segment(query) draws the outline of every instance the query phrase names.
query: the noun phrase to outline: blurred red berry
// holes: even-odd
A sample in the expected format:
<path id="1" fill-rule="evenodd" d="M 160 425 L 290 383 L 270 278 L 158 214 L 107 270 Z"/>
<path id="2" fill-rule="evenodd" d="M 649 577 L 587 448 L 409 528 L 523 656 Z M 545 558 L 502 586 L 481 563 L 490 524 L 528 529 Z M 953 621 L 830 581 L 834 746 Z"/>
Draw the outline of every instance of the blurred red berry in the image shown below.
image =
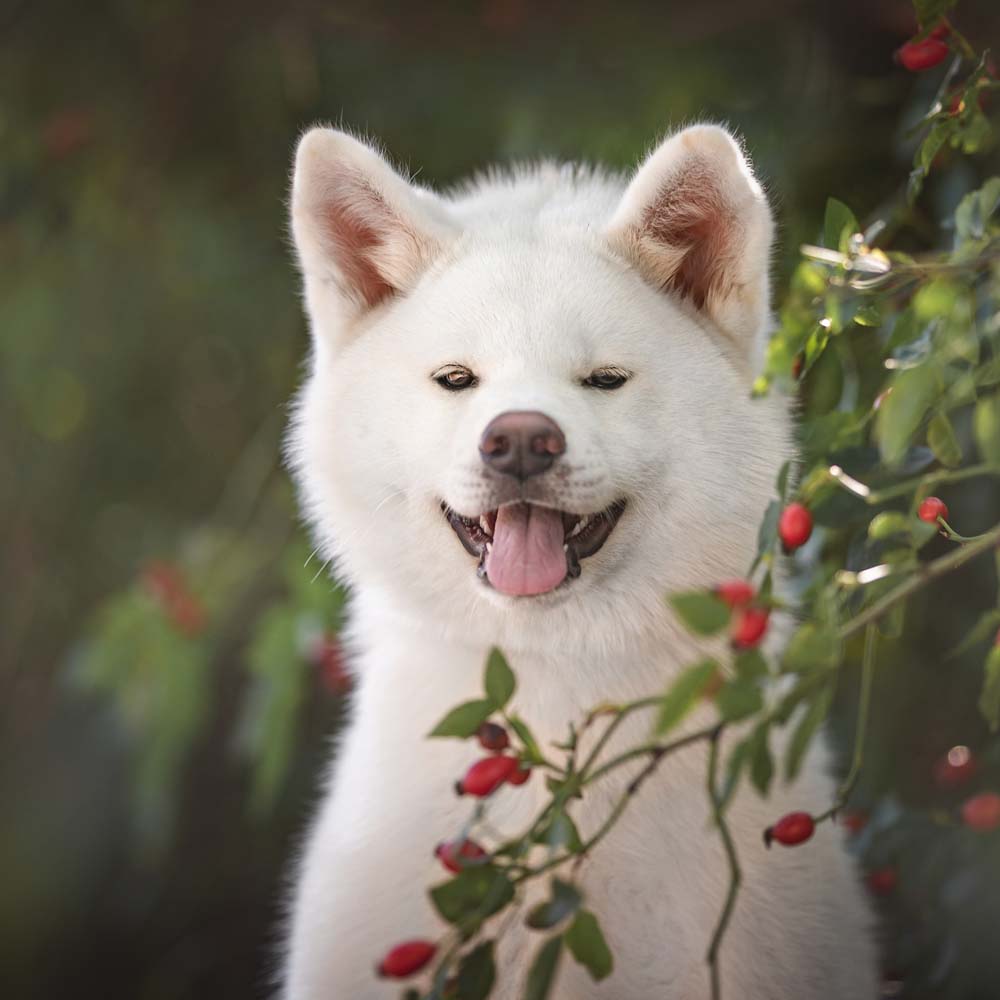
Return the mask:
<path id="1" fill-rule="evenodd" d="M 968 783 L 974 776 L 978 770 L 978 762 L 975 756 L 967 746 L 954 746 L 934 763 L 932 771 L 935 784 L 940 788 L 947 790 L 960 787 Z"/>
<path id="2" fill-rule="evenodd" d="M 802 546 L 810 538 L 813 527 L 813 518 L 808 509 L 800 503 L 792 503 L 785 507 L 780 516 L 778 524 L 778 533 L 784 549 L 786 553 L 791 552 Z"/>
<path id="3" fill-rule="evenodd" d="M 378 965 L 376 971 L 379 976 L 391 978 L 405 978 L 416 973 L 426 966 L 433 958 L 436 952 L 436 944 L 423 940 L 414 940 L 399 944 L 389 951 Z"/>
<path id="4" fill-rule="evenodd" d="M 470 862 L 475 862 L 487 857 L 487 853 L 480 845 L 469 839 L 440 843 L 435 850 L 435 855 L 441 862 L 443 866 L 451 872 L 458 873 Z"/>
<path id="5" fill-rule="evenodd" d="M 877 895 L 887 895 L 893 892 L 898 883 L 898 873 L 895 867 L 887 866 L 869 872 L 866 877 L 866 882 L 870 891 Z"/>
<path id="6" fill-rule="evenodd" d="M 503 726 L 490 722 L 483 722 L 477 731 L 476 736 L 481 746 L 485 749 L 495 751 L 501 751 L 509 747 L 509 737 Z"/>
<path id="7" fill-rule="evenodd" d="M 531 773 L 531 768 L 521 764 L 513 770 L 507 781 L 509 784 L 517 786 L 523 785 L 530 777 Z"/>
<path id="8" fill-rule="evenodd" d="M 804 355 L 800 353 L 795 356 L 792 363 L 791 370 L 792 378 L 798 380 L 802 373 L 804 366 Z"/>
<path id="9" fill-rule="evenodd" d="M 715 589 L 715 594 L 731 608 L 741 607 L 750 603 L 755 595 L 754 587 L 747 581 L 740 579 L 733 579 L 720 583 Z"/>
<path id="10" fill-rule="evenodd" d="M 928 34 L 928 37 L 941 40 L 947 37 L 950 32 L 950 26 L 942 21 L 934 27 Z"/>
<path id="11" fill-rule="evenodd" d="M 170 619 L 178 630 L 191 637 L 198 635 L 204 630 L 206 619 L 205 610 L 201 603 L 189 593 L 182 592 L 175 595 L 168 601 L 167 610 Z"/>
<path id="12" fill-rule="evenodd" d="M 920 72 L 935 67 L 947 58 L 950 50 L 949 46 L 939 37 L 930 36 L 922 40 L 910 41 L 906 43 L 898 49 L 895 55 L 897 62 L 911 72 Z"/>
<path id="13" fill-rule="evenodd" d="M 94 121 L 92 112 L 84 108 L 67 108 L 54 113 L 43 123 L 41 131 L 41 144 L 48 157 L 54 160 L 64 159 L 85 146 L 92 140 L 94 129 Z"/>
<path id="14" fill-rule="evenodd" d="M 948 508 L 940 498 L 932 496 L 922 501 L 918 508 L 918 515 L 919 519 L 932 524 L 937 523 L 938 517 L 947 520 L 948 515 Z"/>
<path id="15" fill-rule="evenodd" d="M 812 837 L 815 830 L 815 822 L 809 813 L 800 811 L 788 814 L 780 819 L 777 823 L 765 830 L 764 839 L 766 846 L 770 847 L 771 843 L 775 841 L 785 846 L 795 846 L 804 842 Z"/>
<path id="16" fill-rule="evenodd" d="M 172 624 L 180 631 L 189 636 L 194 636 L 203 631 L 206 621 L 205 609 L 199 600 L 190 592 L 179 569 L 169 562 L 156 560 L 147 564 L 141 572 L 140 579 L 145 590 L 161 607 Z"/>
<path id="17" fill-rule="evenodd" d="M 993 792 L 984 792 L 966 801 L 961 808 L 962 821 L 969 828 L 978 832 L 990 832 L 1000 827 L 1000 795 Z"/>
<path id="18" fill-rule="evenodd" d="M 341 644 L 335 635 L 327 633 L 318 642 L 313 653 L 313 661 L 318 669 L 321 682 L 326 690 L 334 695 L 343 695 L 351 689 L 353 680 L 347 667 Z"/>
<path id="19" fill-rule="evenodd" d="M 856 835 L 864 829 L 869 819 L 865 813 L 858 811 L 852 811 L 841 814 L 840 822 L 850 835 Z"/>
<path id="20" fill-rule="evenodd" d="M 498 755 L 479 760 L 470 767 L 463 778 L 456 785 L 456 792 L 460 795 L 468 794 L 477 797 L 489 796 L 508 780 L 518 765 L 518 759 L 510 756 Z"/>
<path id="21" fill-rule="evenodd" d="M 141 583 L 150 595 L 160 601 L 165 603 L 177 594 L 183 591 L 184 585 L 180 572 L 177 567 L 167 561 L 155 560 L 146 564 L 142 569 L 140 575 Z"/>
<path id="22" fill-rule="evenodd" d="M 760 643 L 767 629 L 770 611 L 766 608 L 752 606 L 736 610 L 733 617 L 730 634 L 732 645 L 738 649 L 747 649 L 755 647 Z"/>

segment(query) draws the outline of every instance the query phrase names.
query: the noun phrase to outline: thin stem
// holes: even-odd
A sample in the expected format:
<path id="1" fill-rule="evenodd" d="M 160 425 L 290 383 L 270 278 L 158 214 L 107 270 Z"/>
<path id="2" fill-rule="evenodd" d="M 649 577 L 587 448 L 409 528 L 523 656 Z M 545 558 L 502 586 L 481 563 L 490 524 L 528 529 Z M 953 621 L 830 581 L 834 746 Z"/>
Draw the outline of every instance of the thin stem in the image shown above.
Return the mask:
<path id="1" fill-rule="evenodd" d="M 981 476 L 1000 476 L 1000 464 L 983 463 L 956 470 L 942 470 L 923 476 L 907 480 L 881 490 L 872 491 L 862 484 L 842 472 L 831 472 L 831 478 L 841 487 L 871 506 L 880 505 L 888 500 L 911 493 L 922 487 L 929 487 L 941 483 L 951 483 Z"/>
<path id="2" fill-rule="evenodd" d="M 661 757 L 698 741 L 711 738 L 718 726 L 713 725 L 692 733 L 666 744 L 647 744 L 636 747 L 619 755 L 599 768 L 586 778 L 584 784 L 589 785 L 618 767 L 634 759 L 648 755 L 657 755 Z"/>
<path id="3" fill-rule="evenodd" d="M 611 720 L 580 769 L 581 778 L 586 779 L 587 773 L 594 764 L 620 724 L 632 712 L 657 705 L 662 700 L 662 696 L 655 696 L 641 699 L 619 706 L 613 719 Z M 591 721 L 592 716 L 587 719 L 587 725 Z"/>
<path id="4" fill-rule="evenodd" d="M 714 821 L 719 830 L 729 866 L 730 882 L 721 914 L 712 938 L 706 958 L 710 973 L 712 1000 L 721 1000 L 720 974 L 718 961 L 720 948 L 732 914 L 742 879 L 742 874 L 732 837 L 724 813 L 724 804 L 718 789 L 718 771 L 719 741 L 723 727 L 718 727 L 711 739 L 708 768 L 707 787 L 712 807 Z"/>
<path id="5" fill-rule="evenodd" d="M 992 529 L 945 556 L 921 565 L 911 578 L 871 605 L 840 628 L 839 637 L 845 640 L 879 619 L 897 604 L 936 579 L 957 569 L 977 556 L 1000 544 L 1000 523 Z"/>
<path id="6" fill-rule="evenodd" d="M 878 631 L 876 623 L 866 625 L 865 642 L 862 663 L 862 672 L 853 755 L 849 772 L 840 786 L 835 801 L 829 810 L 814 818 L 817 823 L 833 817 L 844 807 L 859 778 L 862 768 L 870 712 Z"/>
<path id="7" fill-rule="evenodd" d="M 579 852 L 565 853 L 549 859 L 534 868 L 527 868 L 515 878 L 515 884 L 543 873 L 575 858 L 578 866 L 589 852 L 613 827 L 646 780 L 652 775 L 663 758 L 683 748 L 703 740 L 714 740 L 723 727 L 720 723 L 711 727 L 699 730 L 668 743 L 655 745 L 647 745 L 621 755 L 594 773 L 585 783 L 589 784 L 613 769 L 638 757 L 648 755 L 650 759 L 642 770 L 631 780 L 607 817 L 595 833 L 582 844 Z"/>
<path id="8" fill-rule="evenodd" d="M 937 520 L 941 528 L 941 534 L 949 540 L 964 544 L 978 541 L 984 535 L 966 536 L 962 535 L 955 531 L 945 519 L 939 516 Z"/>

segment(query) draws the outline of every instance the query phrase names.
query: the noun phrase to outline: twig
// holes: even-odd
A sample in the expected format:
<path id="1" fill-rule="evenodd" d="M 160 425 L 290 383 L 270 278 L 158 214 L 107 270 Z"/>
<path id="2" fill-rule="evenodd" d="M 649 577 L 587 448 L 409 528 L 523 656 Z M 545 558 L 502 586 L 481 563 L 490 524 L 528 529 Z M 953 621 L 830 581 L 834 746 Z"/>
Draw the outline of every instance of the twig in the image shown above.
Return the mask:
<path id="1" fill-rule="evenodd" d="M 949 554 L 931 562 L 922 564 L 911 578 L 871 605 L 839 629 L 839 639 L 845 640 L 880 618 L 897 604 L 932 581 L 951 572 L 977 556 L 1000 544 L 1000 523 L 994 528 Z"/>
<path id="2" fill-rule="evenodd" d="M 724 813 L 724 803 L 718 789 L 718 773 L 719 739 L 723 728 L 719 725 L 711 739 L 708 767 L 707 788 L 712 807 L 713 817 L 723 843 L 729 867 L 730 881 L 724 904 L 706 956 L 710 972 L 712 1000 L 721 1000 L 721 986 L 718 960 L 720 948 L 731 917 L 742 880 L 742 874 L 732 837 Z"/>
<path id="3" fill-rule="evenodd" d="M 877 625 L 872 623 L 866 626 L 865 641 L 862 664 L 862 674 L 852 762 L 848 773 L 838 790 L 834 803 L 828 810 L 814 818 L 817 823 L 833 817 L 844 807 L 861 773 L 871 702 L 877 640 Z"/>

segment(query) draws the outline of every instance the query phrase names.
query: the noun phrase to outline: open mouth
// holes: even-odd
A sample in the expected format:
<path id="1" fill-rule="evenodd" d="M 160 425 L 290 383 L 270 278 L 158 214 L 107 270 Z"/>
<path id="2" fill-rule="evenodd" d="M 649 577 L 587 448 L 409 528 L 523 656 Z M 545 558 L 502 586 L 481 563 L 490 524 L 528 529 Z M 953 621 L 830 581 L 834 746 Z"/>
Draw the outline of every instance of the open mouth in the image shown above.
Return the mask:
<path id="1" fill-rule="evenodd" d="M 530 502 L 513 502 L 483 514 L 477 519 L 465 517 L 453 511 L 443 501 L 441 506 L 446 518 L 467 551 L 479 559 L 477 573 L 498 591 L 513 596 L 530 596 L 546 593 L 579 576 L 581 560 L 593 555 L 604 545 L 625 509 L 625 500 L 621 498 L 600 512 L 582 515 L 562 511 Z"/>

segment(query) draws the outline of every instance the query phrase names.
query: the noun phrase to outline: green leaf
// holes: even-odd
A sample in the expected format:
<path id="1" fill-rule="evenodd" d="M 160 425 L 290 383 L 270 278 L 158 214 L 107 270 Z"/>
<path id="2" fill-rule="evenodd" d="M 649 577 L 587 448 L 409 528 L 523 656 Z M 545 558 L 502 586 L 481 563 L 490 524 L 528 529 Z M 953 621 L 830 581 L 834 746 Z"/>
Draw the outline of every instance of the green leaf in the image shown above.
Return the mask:
<path id="1" fill-rule="evenodd" d="M 983 239 L 987 234 L 987 224 L 1000 205 L 1000 177 L 992 177 L 978 190 L 968 194 L 961 200 L 955 213 L 955 225 L 956 235 L 959 242 Z"/>
<path id="2" fill-rule="evenodd" d="M 738 677 L 749 680 L 761 679 L 769 674 L 769 668 L 765 658 L 758 648 L 753 648 L 737 653 L 734 659 L 734 668 Z"/>
<path id="3" fill-rule="evenodd" d="M 495 707 L 491 701 L 481 700 L 464 702 L 450 711 L 435 727 L 428 736 L 432 738 L 468 738 L 475 734 L 481 724 L 493 714 Z"/>
<path id="4" fill-rule="evenodd" d="M 747 744 L 747 751 L 750 769 L 751 780 L 761 796 L 767 796 L 774 773 L 774 762 L 769 746 L 769 725 L 761 724 L 756 727 Z"/>
<path id="5" fill-rule="evenodd" d="M 947 654 L 946 659 L 952 659 L 961 655 L 965 652 L 988 639 L 993 641 L 1000 627 L 1000 609 L 991 609 L 980 616 L 976 624 L 956 646 Z"/>
<path id="6" fill-rule="evenodd" d="M 578 853 L 584 845 L 574 822 L 565 809 L 558 809 L 553 814 L 550 819 L 542 824 L 533 838 L 534 842 L 545 844 L 554 849 L 564 848 L 573 853 Z"/>
<path id="7" fill-rule="evenodd" d="M 829 249 L 846 252 L 850 236 L 857 232 L 859 227 L 855 215 L 847 205 L 835 198 L 831 197 L 827 199 L 824 222 L 824 244 Z"/>
<path id="8" fill-rule="evenodd" d="M 784 503 L 786 499 L 789 476 L 792 468 L 792 464 L 791 460 L 786 460 L 782 465 L 776 483 L 776 489 L 781 502 Z"/>
<path id="9" fill-rule="evenodd" d="M 996 733 L 1000 728 L 1000 645 L 993 645 L 987 657 L 984 669 L 984 681 L 978 704 L 979 709 L 986 720 L 992 733 Z"/>
<path id="10" fill-rule="evenodd" d="M 773 549 L 777 539 L 777 530 L 782 508 L 782 502 L 773 499 L 768 505 L 758 531 L 758 549 L 754 567 L 768 553 Z"/>
<path id="11" fill-rule="evenodd" d="M 757 684 L 753 680 L 739 678 L 725 684 L 719 691 L 715 697 L 715 703 L 722 719 L 727 722 L 735 722 L 746 718 L 761 710 L 764 704 L 763 695 Z"/>
<path id="12" fill-rule="evenodd" d="M 497 710 L 502 709 L 510 699 L 514 692 L 516 685 L 515 677 L 503 654 L 498 648 L 494 647 L 490 651 L 487 662 L 484 682 L 487 696 Z"/>
<path id="13" fill-rule="evenodd" d="M 494 941 L 486 940 L 462 958 L 457 972 L 457 995 L 464 1000 L 485 1000 L 491 991 L 494 983 L 496 973 L 494 957 Z"/>
<path id="14" fill-rule="evenodd" d="M 574 886 L 557 878 L 552 878 L 552 893 L 549 900 L 539 904 L 530 911 L 526 918 L 526 925 L 533 929 L 549 929 L 561 922 L 577 910 L 582 900 L 580 894 Z"/>
<path id="15" fill-rule="evenodd" d="M 870 523 L 868 529 L 868 536 L 873 540 L 879 541 L 884 540 L 896 534 L 910 534 L 912 526 L 912 518 L 906 514 L 896 511 L 884 511 L 875 516 Z"/>
<path id="16" fill-rule="evenodd" d="M 902 635 L 907 607 L 906 602 L 900 602 L 894 606 L 877 621 L 877 633 L 884 638 L 898 638 Z"/>
<path id="17" fill-rule="evenodd" d="M 506 719 L 520 740 L 526 752 L 527 758 L 531 763 L 538 764 L 544 763 L 544 757 L 533 734 L 525 722 L 518 716 L 511 715 Z"/>
<path id="18" fill-rule="evenodd" d="M 791 782 L 796 778 L 813 738 L 827 716 L 833 698 L 834 688 L 832 684 L 828 684 L 818 692 L 807 706 L 787 745 L 785 757 L 785 773 L 786 781 Z"/>
<path id="19" fill-rule="evenodd" d="M 540 949 L 529 971 L 523 1000 L 546 1000 L 554 983 L 563 942 L 562 936 L 556 936 L 549 939 Z"/>
<path id="20" fill-rule="evenodd" d="M 891 353 L 897 348 L 911 343 L 920 337 L 923 331 L 913 310 L 907 309 L 897 315 L 892 330 L 886 349 Z"/>
<path id="21" fill-rule="evenodd" d="M 584 909 L 579 912 L 565 934 L 566 944 L 576 961 L 585 967 L 596 982 L 607 977 L 613 970 L 613 958 L 596 917 L 591 911 Z"/>
<path id="22" fill-rule="evenodd" d="M 962 452 L 950 420 L 944 412 L 938 412 L 930 420 L 927 433 L 927 443 L 941 464 L 950 468 L 955 468 L 962 464 Z"/>
<path id="23" fill-rule="evenodd" d="M 978 451 L 984 461 L 994 464 L 1000 464 L 1000 393 L 980 398 L 976 405 L 973 420 L 973 430 Z"/>
<path id="24" fill-rule="evenodd" d="M 514 887 L 504 872 L 492 865 L 479 865 L 466 868 L 453 878 L 431 889 L 430 894 L 433 904 L 443 919 L 449 923 L 469 922 L 476 927 L 482 920 L 506 906 L 513 899 Z"/>
<path id="25" fill-rule="evenodd" d="M 724 780 L 720 795 L 720 810 L 725 811 L 738 785 L 740 777 L 749 759 L 749 738 L 743 740 L 734 747 L 726 764 Z"/>
<path id="26" fill-rule="evenodd" d="M 787 646 L 782 662 L 782 668 L 784 672 L 804 673 L 819 668 L 837 666 L 841 657 L 841 643 L 837 635 L 810 622 L 799 628 Z"/>
<path id="27" fill-rule="evenodd" d="M 933 26 L 938 19 L 949 11 L 958 0 L 914 0 L 914 4 L 921 30 Z"/>
<path id="28" fill-rule="evenodd" d="M 876 417 L 876 435 L 884 461 L 891 466 L 898 465 L 904 457 L 913 436 L 922 422 L 927 412 L 939 395 L 942 387 L 939 373 L 929 364 L 899 372 L 893 380 L 890 393 L 883 399 Z"/>
<path id="29" fill-rule="evenodd" d="M 705 660 L 684 670 L 674 681 L 661 701 L 657 720 L 654 730 L 655 735 L 662 735 L 674 727 L 687 715 L 709 683 L 714 679 L 718 670 L 717 664 L 712 660 Z"/>
<path id="30" fill-rule="evenodd" d="M 715 595 L 705 591 L 692 591 L 683 593 L 674 594 L 669 597 L 669 602 L 689 630 L 701 635 L 715 635 L 729 624 L 731 612 L 727 604 Z"/>
<path id="31" fill-rule="evenodd" d="M 855 324 L 865 327 L 877 327 L 881 325 L 881 316 L 876 306 L 871 304 L 867 304 L 860 307 L 855 314 L 853 319 Z"/>

